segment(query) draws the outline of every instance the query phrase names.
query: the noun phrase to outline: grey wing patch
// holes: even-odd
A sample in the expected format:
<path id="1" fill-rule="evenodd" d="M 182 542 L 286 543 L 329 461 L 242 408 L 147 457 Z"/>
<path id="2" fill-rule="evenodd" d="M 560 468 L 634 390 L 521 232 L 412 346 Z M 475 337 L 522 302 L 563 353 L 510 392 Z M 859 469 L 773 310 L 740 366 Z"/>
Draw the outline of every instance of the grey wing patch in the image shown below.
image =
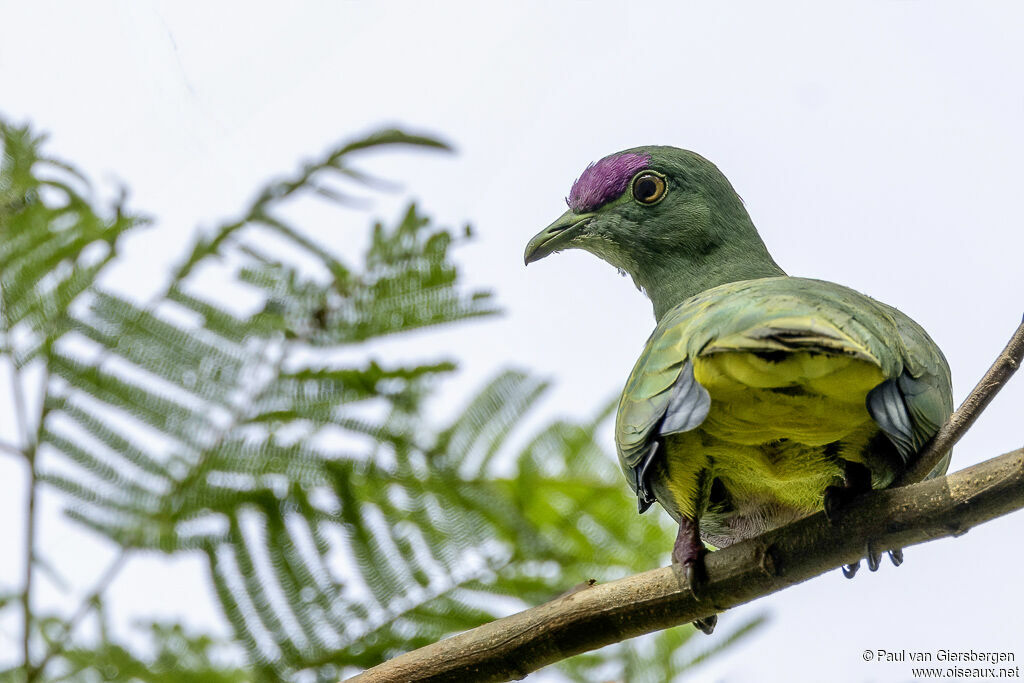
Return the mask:
<path id="1" fill-rule="evenodd" d="M 642 515 L 656 500 L 649 481 L 650 469 L 661 449 L 661 441 L 660 437 L 691 430 L 702 424 L 709 411 L 711 403 L 710 396 L 706 389 L 696 381 L 691 361 L 686 361 L 681 368 L 679 376 L 672 388 L 665 414 L 660 423 L 656 434 L 647 447 L 647 451 L 633 471 L 635 483 L 634 489 L 638 497 L 638 509 Z"/>
<path id="2" fill-rule="evenodd" d="M 656 438 L 649 446 L 641 461 L 632 471 L 635 481 L 633 487 L 638 499 L 638 513 L 642 514 L 653 505 L 656 499 L 649 482 L 649 470 L 660 448 L 660 441 Z"/>
<path id="3" fill-rule="evenodd" d="M 898 377 L 885 381 L 870 391 L 867 397 L 867 408 L 869 413 L 896 448 L 905 465 L 928 437 L 921 439 L 920 429 L 915 429 L 915 421 L 908 406 L 908 399 L 919 392 L 918 382 L 905 373 Z"/>
<path id="4" fill-rule="evenodd" d="M 944 406 L 947 394 L 941 389 L 941 384 L 925 376 L 916 379 L 905 373 L 899 379 L 899 386 L 908 408 L 914 428 L 915 442 L 918 448 L 922 447 L 939 429 L 944 418 L 951 412 L 952 406 Z"/>
<path id="5" fill-rule="evenodd" d="M 696 381 L 692 364 L 688 359 L 682 367 L 678 378 L 673 386 L 664 418 L 661 423 L 658 431 L 660 435 L 668 435 L 692 430 L 701 424 L 708 414 L 711 403 L 710 396 L 706 389 Z"/>

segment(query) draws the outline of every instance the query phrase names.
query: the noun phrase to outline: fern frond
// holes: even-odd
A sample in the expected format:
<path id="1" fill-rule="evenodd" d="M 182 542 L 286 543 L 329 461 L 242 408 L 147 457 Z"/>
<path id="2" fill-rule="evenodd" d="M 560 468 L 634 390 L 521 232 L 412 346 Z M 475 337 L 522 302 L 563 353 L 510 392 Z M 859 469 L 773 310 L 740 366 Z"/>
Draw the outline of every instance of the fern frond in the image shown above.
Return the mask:
<path id="1" fill-rule="evenodd" d="M 67 319 L 72 305 L 95 281 L 116 252 L 117 244 L 126 232 L 148 222 L 142 217 L 124 212 L 117 207 L 106 216 L 97 212 L 87 194 L 91 191 L 81 175 L 70 166 L 41 156 L 39 148 L 44 139 L 26 127 L 15 127 L 0 120 L 0 297 L 0 330 L 6 334 L 11 351 L 19 368 L 34 359 L 40 350 L 67 331 Z"/>

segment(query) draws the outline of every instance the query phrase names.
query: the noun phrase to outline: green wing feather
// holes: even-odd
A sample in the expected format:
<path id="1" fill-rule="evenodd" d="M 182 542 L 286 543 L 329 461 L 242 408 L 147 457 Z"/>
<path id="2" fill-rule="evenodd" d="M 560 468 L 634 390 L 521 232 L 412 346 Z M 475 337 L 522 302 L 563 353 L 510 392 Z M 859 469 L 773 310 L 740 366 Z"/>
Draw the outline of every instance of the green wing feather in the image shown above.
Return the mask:
<path id="1" fill-rule="evenodd" d="M 933 435 L 952 410 L 951 381 L 948 365 L 940 350 L 920 326 L 899 311 L 836 283 L 800 278 L 776 277 L 730 283 L 715 287 L 682 302 L 663 316 L 647 343 L 626 384 L 618 408 L 615 433 L 620 461 L 628 473 L 642 461 L 669 407 L 672 389 L 687 361 L 707 352 L 748 349 L 754 351 L 825 349 L 850 354 L 875 363 L 887 380 L 905 379 L 898 386 L 911 423 L 914 454 Z M 949 456 L 933 473 L 945 472 Z"/>

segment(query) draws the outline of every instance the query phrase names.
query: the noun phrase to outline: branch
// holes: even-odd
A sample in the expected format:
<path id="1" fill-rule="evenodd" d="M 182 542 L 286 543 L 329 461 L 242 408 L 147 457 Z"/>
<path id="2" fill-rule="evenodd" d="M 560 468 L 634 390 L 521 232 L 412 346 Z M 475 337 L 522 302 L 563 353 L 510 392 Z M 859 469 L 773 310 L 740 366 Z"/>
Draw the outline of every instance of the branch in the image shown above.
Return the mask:
<path id="1" fill-rule="evenodd" d="M 6 356 L 10 371 L 15 417 L 20 434 L 28 467 L 25 528 L 25 547 L 22 573 L 23 577 L 21 599 L 23 629 L 21 642 L 23 659 L 26 668 L 30 667 L 31 658 L 31 638 L 33 621 L 32 604 L 36 541 L 38 478 L 36 457 L 37 439 L 33 439 L 28 419 L 27 405 L 21 372 L 12 354 Z M 4 311 L 0 316 L 0 321 L 9 339 L 11 327 L 6 314 L 7 302 L 5 298 Z"/>
<path id="2" fill-rule="evenodd" d="M 708 580 L 697 601 L 676 564 L 601 585 L 596 585 L 396 657 L 349 679 L 349 683 L 375 683 L 417 681 L 499 681 L 523 678 L 532 671 L 583 652 L 708 616 L 781 590 L 862 558 L 867 550 L 878 552 L 963 534 L 973 526 L 1024 507 L 1024 447 L 941 478 L 867 494 L 853 501 L 833 524 L 821 513 L 706 555 Z M 930 441 L 913 467 L 902 476 L 901 483 L 920 481 L 967 430 L 1020 365 L 1024 356 L 1024 322 L 975 388 Z"/>
<path id="3" fill-rule="evenodd" d="M 1019 367 L 1024 359 L 1024 321 L 1022 321 L 1006 346 L 989 369 L 957 410 L 949 417 L 929 443 L 922 451 L 914 463 L 902 476 L 896 486 L 923 480 L 950 448 L 962 437 Z"/>
<path id="4" fill-rule="evenodd" d="M 867 546 L 878 552 L 965 533 L 971 527 L 1024 507 L 1024 449 L 1019 449 L 950 475 L 902 488 L 878 491 L 853 501 L 834 525 L 821 513 L 707 555 L 708 582 L 702 591 L 703 601 L 695 600 L 678 565 L 656 569 L 606 584 L 597 585 L 482 626 L 397 657 L 350 679 L 350 683 L 373 683 L 419 681 L 499 681 L 522 678 L 534 670 L 585 651 L 708 616 L 767 595 L 862 558 Z"/>
<path id="5" fill-rule="evenodd" d="M 25 458 L 25 453 L 23 449 L 5 441 L 0 441 L 0 452 L 4 452 L 8 454 Z"/>
<path id="6" fill-rule="evenodd" d="M 122 547 L 113 561 L 103 573 L 92 590 L 83 598 L 76 611 L 65 624 L 61 632 L 51 644 L 40 662 L 32 666 L 26 665 L 26 683 L 31 683 L 44 673 L 47 666 L 55 657 L 65 652 L 75 628 L 97 605 L 100 598 L 114 580 L 127 561 L 129 549 Z"/>

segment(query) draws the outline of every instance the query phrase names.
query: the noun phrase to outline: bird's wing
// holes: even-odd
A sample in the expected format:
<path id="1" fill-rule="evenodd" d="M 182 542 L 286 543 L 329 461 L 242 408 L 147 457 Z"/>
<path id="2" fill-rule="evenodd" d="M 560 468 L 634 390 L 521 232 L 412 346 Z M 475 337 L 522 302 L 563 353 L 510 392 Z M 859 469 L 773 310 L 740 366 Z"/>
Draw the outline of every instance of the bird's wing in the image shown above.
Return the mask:
<path id="1" fill-rule="evenodd" d="M 888 311 L 895 324 L 898 338 L 901 342 L 903 367 L 899 376 L 891 377 L 868 396 L 868 410 L 909 465 L 920 450 L 936 433 L 953 409 L 950 369 L 945 358 L 936 344 L 918 324 L 897 309 L 878 304 Z M 946 473 L 951 455 L 950 450 L 927 476 L 931 478 Z M 902 429 L 897 430 L 890 427 L 890 415 L 901 414 Z"/>
<path id="2" fill-rule="evenodd" d="M 857 292 L 829 282 L 799 278 L 779 277 L 730 283 L 709 290 L 687 300 L 665 314 L 648 341 L 627 382 L 618 406 L 615 433 L 618 454 L 632 486 L 637 487 L 636 471 L 658 437 L 695 428 L 701 423 L 711 404 L 706 392 L 693 378 L 693 360 L 707 354 L 731 351 L 769 352 L 825 349 L 870 361 L 879 367 L 884 380 L 869 397 L 868 410 L 908 463 L 952 411 L 949 369 L 938 347 L 919 326 L 902 313 Z"/>

